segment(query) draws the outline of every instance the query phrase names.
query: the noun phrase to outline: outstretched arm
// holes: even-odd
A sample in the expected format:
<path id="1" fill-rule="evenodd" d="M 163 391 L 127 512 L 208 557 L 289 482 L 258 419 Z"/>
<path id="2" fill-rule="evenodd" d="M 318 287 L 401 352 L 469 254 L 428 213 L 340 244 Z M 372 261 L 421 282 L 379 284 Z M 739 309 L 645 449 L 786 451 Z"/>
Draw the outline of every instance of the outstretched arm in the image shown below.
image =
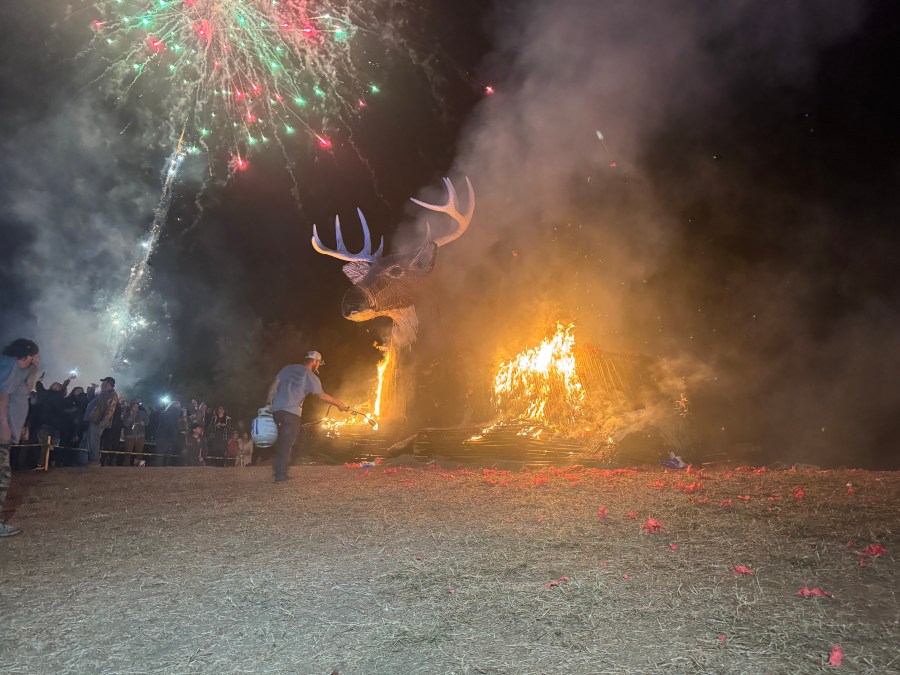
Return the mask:
<path id="1" fill-rule="evenodd" d="M 337 399 L 324 392 L 316 396 L 320 399 L 338 408 L 341 412 L 346 412 L 350 407 L 338 399 Z"/>

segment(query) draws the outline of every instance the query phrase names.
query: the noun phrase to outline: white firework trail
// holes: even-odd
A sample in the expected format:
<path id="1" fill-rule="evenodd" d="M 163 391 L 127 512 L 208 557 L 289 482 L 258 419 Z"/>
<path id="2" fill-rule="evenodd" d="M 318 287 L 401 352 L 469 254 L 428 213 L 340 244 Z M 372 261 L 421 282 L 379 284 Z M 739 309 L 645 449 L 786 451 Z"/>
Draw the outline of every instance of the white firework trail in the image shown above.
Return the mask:
<path id="1" fill-rule="evenodd" d="M 108 342 L 113 363 L 118 364 L 127 363 L 126 352 L 129 342 L 136 334 L 145 330 L 150 323 L 141 307 L 145 301 L 144 293 L 150 280 L 149 260 L 155 251 L 167 219 L 168 213 L 172 202 L 177 175 L 185 157 L 182 149 L 184 133 L 183 130 L 176 148 L 166 161 L 165 172 L 160 199 L 154 213 L 154 217 L 146 235 L 140 241 L 139 251 L 132 265 L 128 281 L 120 298 L 108 304 L 106 311 L 108 323 Z"/>

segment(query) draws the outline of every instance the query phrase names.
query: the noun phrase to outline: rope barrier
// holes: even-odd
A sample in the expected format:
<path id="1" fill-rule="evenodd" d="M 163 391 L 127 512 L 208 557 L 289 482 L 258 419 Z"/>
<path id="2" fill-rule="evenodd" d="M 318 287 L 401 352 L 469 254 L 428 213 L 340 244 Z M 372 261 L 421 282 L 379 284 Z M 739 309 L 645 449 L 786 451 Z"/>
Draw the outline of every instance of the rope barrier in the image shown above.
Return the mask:
<path id="1" fill-rule="evenodd" d="M 60 450 L 73 451 L 81 453 L 87 453 L 89 449 L 83 448 L 75 448 L 63 446 L 52 445 L 50 437 L 44 445 L 35 443 L 29 444 L 20 444 L 10 445 L 10 449 L 20 449 L 43 448 L 44 452 L 43 461 L 33 470 L 38 470 L 49 471 L 49 460 L 51 452 L 55 450 Z M 178 458 L 182 456 L 181 453 L 158 453 L 117 450 L 100 450 L 100 455 L 126 455 L 140 457 Z M 236 466 L 239 457 L 234 457 L 215 455 L 208 455 L 203 458 L 205 460 L 233 460 Z M 156 443 L 145 443 L 145 445 L 150 445 L 156 447 Z"/>

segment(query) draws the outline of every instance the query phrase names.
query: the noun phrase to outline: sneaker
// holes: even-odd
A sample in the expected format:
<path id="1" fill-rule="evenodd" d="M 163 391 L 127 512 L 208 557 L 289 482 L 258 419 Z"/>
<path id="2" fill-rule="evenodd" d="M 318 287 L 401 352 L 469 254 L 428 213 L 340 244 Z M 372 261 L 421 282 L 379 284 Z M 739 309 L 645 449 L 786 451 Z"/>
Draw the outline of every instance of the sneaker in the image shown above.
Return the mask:
<path id="1" fill-rule="evenodd" d="M 276 477 L 274 478 L 274 482 L 285 482 L 293 479 L 292 478 L 291 476 L 279 476 L 281 477 Z"/>
<path id="2" fill-rule="evenodd" d="M 17 528 L 9 525 L 5 523 L 0 523 L 0 537 L 10 537 L 18 534 L 22 532 L 21 528 Z"/>

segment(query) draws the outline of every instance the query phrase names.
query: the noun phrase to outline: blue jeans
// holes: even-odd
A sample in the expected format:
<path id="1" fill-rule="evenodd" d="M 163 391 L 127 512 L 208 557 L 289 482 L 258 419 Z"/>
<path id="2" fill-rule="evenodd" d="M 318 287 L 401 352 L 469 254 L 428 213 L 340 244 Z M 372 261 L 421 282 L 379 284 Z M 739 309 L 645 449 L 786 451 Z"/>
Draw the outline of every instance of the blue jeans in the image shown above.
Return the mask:
<path id="1" fill-rule="evenodd" d="M 278 428 L 278 436 L 275 446 L 275 455 L 273 466 L 275 479 L 283 479 L 287 477 L 289 463 L 292 449 L 301 428 L 301 419 L 298 415 L 285 411 L 275 411 L 273 416 Z"/>
<path id="2" fill-rule="evenodd" d="M 80 465 L 85 466 L 89 464 L 94 464 L 98 463 L 100 459 L 101 437 L 103 430 L 100 425 L 93 422 L 89 424 L 87 443 L 87 453 L 80 452 Z"/>

